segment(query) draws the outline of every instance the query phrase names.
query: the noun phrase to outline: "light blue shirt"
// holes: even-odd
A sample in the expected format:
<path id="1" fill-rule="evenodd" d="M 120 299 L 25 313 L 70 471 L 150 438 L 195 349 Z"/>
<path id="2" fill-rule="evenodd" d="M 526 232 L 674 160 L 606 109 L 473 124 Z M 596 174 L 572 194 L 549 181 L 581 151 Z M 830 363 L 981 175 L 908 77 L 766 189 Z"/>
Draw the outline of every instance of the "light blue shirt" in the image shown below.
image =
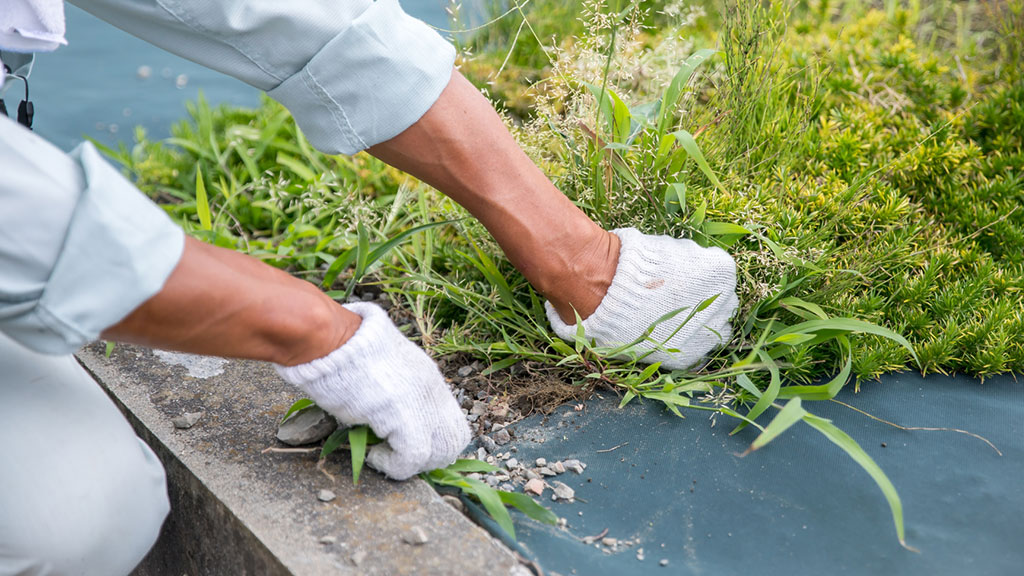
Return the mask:
<path id="1" fill-rule="evenodd" d="M 455 49 L 424 23 L 404 13 L 396 0 L 74 0 L 76 5 L 130 33 L 188 59 L 237 78 L 263 90 L 289 109 L 308 140 L 322 152 L 351 154 L 390 139 L 416 122 L 435 102 L 451 77 Z M 69 353 L 95 338 L 159 291 L 181 257 L 184 241 L 181 229 L 112 167 L 87 143 L 67 155 L 9 119 L 0 119 L 0 331 L 33 350 L 53 354 Z"/>

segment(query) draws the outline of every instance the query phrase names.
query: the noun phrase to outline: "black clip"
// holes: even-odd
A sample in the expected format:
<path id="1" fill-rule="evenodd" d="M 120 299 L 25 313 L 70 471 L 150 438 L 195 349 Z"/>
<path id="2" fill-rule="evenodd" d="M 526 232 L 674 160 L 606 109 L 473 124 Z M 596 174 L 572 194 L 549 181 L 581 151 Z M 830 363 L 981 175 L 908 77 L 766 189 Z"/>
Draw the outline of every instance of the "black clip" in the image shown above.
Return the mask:
<path id="1" fill-rule="evenodd" d="M 11 74 L 11 70 L 5 63 L 3 72 L 12 77 L 21 79 L 25 85 L 25 99 L 18 105 L 17 121 L 31 131 L 34 119 L 34 106 L 29 97 L 29 85 L 27 77 L 20 75 Z M 9 115 L 4 100 L 0 99 L 0 110 L 5 116 Z"/>

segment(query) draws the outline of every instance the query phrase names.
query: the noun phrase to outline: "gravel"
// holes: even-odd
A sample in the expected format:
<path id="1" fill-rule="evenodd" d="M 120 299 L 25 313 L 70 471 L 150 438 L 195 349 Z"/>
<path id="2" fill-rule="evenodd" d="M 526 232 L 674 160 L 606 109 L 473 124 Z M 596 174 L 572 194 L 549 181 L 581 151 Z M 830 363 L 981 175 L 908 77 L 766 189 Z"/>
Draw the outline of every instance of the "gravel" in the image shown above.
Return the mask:
<path id="1" fill-rule="evenodd" d="M 564 483 L 557 481 L 552 482 L 552 487 L 554 492 L 553 499 L 560 500 L 574 500 L 575 493 L 573 489 Z"/>
<path id="2" fill-rule="evenodd" d="M 532 479 L 527 481 L 524 487 L 524 492 L 534 494 L 538 496 L 542 496 L 546 486 L 543 480 L 537 479 Z"/>
<path id="3" fill-rule="evenodd" d="M 430 539 L 425 529 L 420 526 L 414 526 L 402 536 L 404 542 L 416 546 L 426 544 Z"/>
<path id="4" fill-rule="evenodd" d="M 511 437 L 507 429 L 503 429 L 499 430 L 493 434 L 493 439 L 496 444 L 500 445 L 504 445 L 511 441 Z"/>
<path id="5" fill-rule="evenodd" d="M 326 489 L 321 489 L 317 495 L 318 500 L 325 502 L 330 502 L 336 499 L 336 495 L 333 491 Z"/>
<path id="6" fill-rule="evenodd" d="M 189 412 L 172 419 L 172 423 L 176 429 L 188 429 L 192 427 L 201 419 L 205 412 Z"/>

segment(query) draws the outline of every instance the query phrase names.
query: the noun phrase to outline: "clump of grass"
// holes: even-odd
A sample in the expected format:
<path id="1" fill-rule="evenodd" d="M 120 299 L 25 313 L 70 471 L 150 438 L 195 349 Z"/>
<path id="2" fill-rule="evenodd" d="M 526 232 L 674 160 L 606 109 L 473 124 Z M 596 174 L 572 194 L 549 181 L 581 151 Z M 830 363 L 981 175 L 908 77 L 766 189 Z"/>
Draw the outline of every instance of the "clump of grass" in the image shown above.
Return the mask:
<path id="1" fill-rule="evenodd" d="M 505 259 L 480 225 L 448 200 L 364 155 L 348 158 L 325 157 L 310 148 L 285 112 L 268 100 L 255 112 L 197 105 L 166 143 L 140 142 L 114 155 L 190 232 L 221 245 L 241 249 L 348 296 L 356 282 L 371 276 L 412 310 L 420 341 L 438 353 L 469 352 L 490 360 L 493 375 L 524 359 L 561 366 L 563 377 L 586 388 L 608 385 L 622 392 L 624 402 L 647 396 L 682 416 L 681 408 L 713 411 L 763 429 L 754 450 L 796 422 L 804 422 L 842 448 L 870 474 L 886 495 L 901 542 L 904 535 L 899 501 L 891 484 L 849 436 L 807 411 L 807 402 L 831 398 L 844 386 L 910 367 L 927 372 L 963 372 L 981 377 L 1024 369 L 1024 216 L 1021 212 L 1024 79 L 1019 76 L 1019 0 L 981 14 L 971 3 L 887 4 L 885 11 L 850 3 L 797 5 L 750 3 L 693 9 L 677 3 L 608 3 L 590 0 L 570 5 L 588 21 L 565 23 L 565 4 L 535 4 L 513 11 L 471 43 L 462 65 L 508 112 L 509 126 L 527 151 L 569 197 L 605 227 L 632 226 L 728 247 L 739 262 L 741 305 L 734 340 L 695 372 L 662 372 L 629 359 L 629 349 L 598 349 L 582 334 L 565 343 L 549 333 L 541 299 Z M 764 427 L 755 420 L 772 407 L 776 418 Z M 682 310 L 664 321 L 681 321 L 694 311 Z"/>

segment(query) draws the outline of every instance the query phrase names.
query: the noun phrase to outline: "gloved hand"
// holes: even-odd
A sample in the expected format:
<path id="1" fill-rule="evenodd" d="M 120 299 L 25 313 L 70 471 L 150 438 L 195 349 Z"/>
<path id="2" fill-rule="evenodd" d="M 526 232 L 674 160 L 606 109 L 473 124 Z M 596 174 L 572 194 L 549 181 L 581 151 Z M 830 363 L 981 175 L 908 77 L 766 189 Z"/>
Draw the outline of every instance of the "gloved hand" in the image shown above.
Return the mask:
<path id="1" fill-rule="evenodd" d="M 664 368 L 683 369 L 693 366 L 715 347 L 727 343 L 731 337 L 730 319 L 737 309 L 735 262 L 729 254 L 720 248 L 704 248 L 689 239 L 645 235 L 632 228 L 612 230 L 620 238 L 621 246 L 617 267 L 609 289 L 596 311 L 582 322 L 587 340 L 594 339 L 598 346 L 615 346 L 632 342 L 646 331 L 648 327 L 668 312 L 686 307 L 683 311 L 655 328 L 650 338 L 664 343 L 664 349 L 679 349 L 674 353 L 657 351 L 643 358 L 644 363 L 662 362 Z M 564 323 L 550 303 L 546 303 L 547 315 L 555 333 L 561 338 L 573 341 L 577 326 Z M 698 313 L 669 340 L 664 342 L 701 302 L 716 294 L 720 295 L 710 306 Z M 635 351 L 640 354 L 655 348 L 649 341 L 636 345 Z"/>
<path id="2" fill-rule="evenodd" d="M 468 444 L 471 436 L 467 421 L 434 361 L 422 350 L 403 335 L 379 306 L 369 303 L 352 303 L 343 306 L 362 317 L 361 326 L 348 341 L 332 353 L 308 363 L 290 367 L 276 365 L 277 372 L 288 382 L 300 388 L 320 407 L 337 418 L 344 425 L 368 424 L 377 436 L 387 441 L 371 447 L 366 459 L 368 465 L 397 480 L 404 480 L 421 472 L 444 467 L 452 463 Z"/>

